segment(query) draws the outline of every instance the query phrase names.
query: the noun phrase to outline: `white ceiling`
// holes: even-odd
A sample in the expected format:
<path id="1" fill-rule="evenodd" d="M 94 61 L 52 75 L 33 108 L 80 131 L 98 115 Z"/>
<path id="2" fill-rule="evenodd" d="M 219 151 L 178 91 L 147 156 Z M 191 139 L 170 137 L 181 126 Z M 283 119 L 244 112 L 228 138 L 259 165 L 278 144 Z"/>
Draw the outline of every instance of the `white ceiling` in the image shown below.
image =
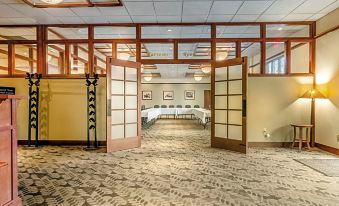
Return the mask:
<path id="1" fill-rule="evenodd" d="M 43 9 L 33 8 L 26 4 L 21 0 L 0 0 L 0 24 L 68 24 L 91 23 L 162 23 L 191 22 L 236 22 L 247 21 L 251 22 L 266 21 L 302 21 L 307 20 L 312 21 L 320 18 L 335 9 L 339 7 L 339 0 L 250 0 L 246 1 L 236 0 L 123 0 L 124 7 L 80 8 L 53 8 Z"/>

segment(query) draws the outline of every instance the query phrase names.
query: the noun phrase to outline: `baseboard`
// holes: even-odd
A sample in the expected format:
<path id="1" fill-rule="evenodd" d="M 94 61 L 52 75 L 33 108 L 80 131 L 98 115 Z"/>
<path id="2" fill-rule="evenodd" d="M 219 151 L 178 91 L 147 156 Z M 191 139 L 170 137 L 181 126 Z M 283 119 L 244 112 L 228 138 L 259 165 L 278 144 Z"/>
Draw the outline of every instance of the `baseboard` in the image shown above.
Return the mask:
<path id="1" fill-rule="evenodd" d="M 39 140 L 39 144 L 42 145 L 60 146 L 85 146 L 87 145 L 87 141 L 77 140 Z M 28 141 L 26 140 L 18 140 L 18 144 L 21 145 L 27 145 L 28 143 Z M 106 146 L 106 141 L 98 141 L 98 145 L 101 146 Z M 34 145 L 35 143 L 35 141 L 33 139 L 31 142 L 31 145 Z M 91 142 L 91 145 L 93 145 L 93 142 Z"/>
<path id="2" fill-rule="evenodd" d="M 251 147 L 289 147 L 291 146 L 291 142 L 248 142 L 248 146 Z"/>
<path id="3" fill-rule="evenodd" d="M 330 153 L 332 153 L 338 155 L 339 155 L 339 149 L 325 145 L 319 143 L 315 143 L 315 146 L 322 150 L 326 151 Z"/>

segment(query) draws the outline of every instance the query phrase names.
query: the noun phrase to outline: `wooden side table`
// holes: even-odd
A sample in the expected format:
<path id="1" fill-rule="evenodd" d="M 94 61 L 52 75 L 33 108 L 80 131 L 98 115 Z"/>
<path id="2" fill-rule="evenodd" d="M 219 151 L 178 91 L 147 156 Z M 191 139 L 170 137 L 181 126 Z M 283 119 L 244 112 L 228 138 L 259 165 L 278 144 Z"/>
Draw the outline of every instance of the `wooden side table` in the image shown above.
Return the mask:
<path id="1" fill-rule="evenodd" d="M 294 133 L 293 137 L 293 141 L 291 146 L 293 149 L 296 140 L 297 132 L 297 128 L 299 131 L 299 140 L 298 138 L 299 144 L 299 151 L 301 151 L 302 147 L 302 143 L 303 141 L 306 142 L 308 150 L 309 148 L 310 150 L 310 143 L 309 145 L 310 140 L 310 136 L 311 130 L 313 127 L 313 125 L 305 125 L 291 124 L 291 125 L 293 128 L 293 133 Z M 303 132 L 304 128 L 306 131 L 306 140 L 303 140 Z"/>

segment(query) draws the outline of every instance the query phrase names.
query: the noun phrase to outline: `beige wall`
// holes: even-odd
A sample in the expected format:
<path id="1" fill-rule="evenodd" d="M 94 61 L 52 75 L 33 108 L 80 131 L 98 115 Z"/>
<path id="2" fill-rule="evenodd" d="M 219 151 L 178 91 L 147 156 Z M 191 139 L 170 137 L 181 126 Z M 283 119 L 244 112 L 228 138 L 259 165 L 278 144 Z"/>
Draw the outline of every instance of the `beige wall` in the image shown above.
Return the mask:
<path id="1" fill-rule="evenodd" d="M 152 100 L 143 100 L 141 104 L 146 106 L 146 108 L 151 107 L 155 105 L 184 105 L 190 105 L 193 107 L 194 105 L 198 105 L 201 107 L 205 106 L 204 105 L 204 90 L 210 90 L 211 87 L 210 84 L 142 84 L 142 91 L 152 91 Z M 185 90 L 194 90 L 195 92 L 195 100 L 185 100 L 184 95 Z M 174 91 L 174 100 L 163 100 L 163 91 Z"/>
<path id="2" fill-rule="evenodd" d="M 328 100 L 318 100 L 316 103 L 316 142 L 339 149 L 339 143 L 338 139 L 339 131 L 339 63 L 339 30 L 336 30 L 325 35 L 317 39 L 316 44 L 316 68 L 317 84 L 320 89 L 328 94 Z M 324 32 L 326 30 L 338 25 L 339 9 L 324 17 L 317 22 L 318 33 Z"/>

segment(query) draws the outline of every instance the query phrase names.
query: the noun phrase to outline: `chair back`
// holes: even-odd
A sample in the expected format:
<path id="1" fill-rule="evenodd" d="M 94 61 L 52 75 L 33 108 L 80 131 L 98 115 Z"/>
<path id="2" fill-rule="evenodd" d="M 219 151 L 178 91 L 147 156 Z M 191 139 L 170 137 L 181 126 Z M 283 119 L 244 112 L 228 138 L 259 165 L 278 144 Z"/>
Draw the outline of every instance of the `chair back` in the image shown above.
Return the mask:
<path id="1" fill-rule="evenodd" d="M 194 105 L 194 108 L 200 108 L 200 106 L 198 105 Z"/>
<path id="2" fill-rule="evenodd" d="M 185 108 L 191 108 L 191 105 L 185 105 Z"/>
<path id="3" fill-rule="evenodd" d="M 141 110 L 145 110 L 146 106 L 145 108 L 145 105 L 142 105 L 141 108 Z"/>
<path id="4" fill-rule="evenodd" d="M 167 108 L 167 105 L 161 105 L 161 108 Z"/>
<path id="5" fill-rule="evenodd" d="M 160 108 L 160 106 L 158 105 L 154 105 L 154 108 Z"/>
<path id="6" fill-rule="evenodd" d="M 169 105 L 169 108 L 174 108 L 174 105 Z"/>
<path id="7" fill-rule="evenodd" d="M 182 108 L 182 105 L 177 105 L 176 107 L 178 108 Z"/>

